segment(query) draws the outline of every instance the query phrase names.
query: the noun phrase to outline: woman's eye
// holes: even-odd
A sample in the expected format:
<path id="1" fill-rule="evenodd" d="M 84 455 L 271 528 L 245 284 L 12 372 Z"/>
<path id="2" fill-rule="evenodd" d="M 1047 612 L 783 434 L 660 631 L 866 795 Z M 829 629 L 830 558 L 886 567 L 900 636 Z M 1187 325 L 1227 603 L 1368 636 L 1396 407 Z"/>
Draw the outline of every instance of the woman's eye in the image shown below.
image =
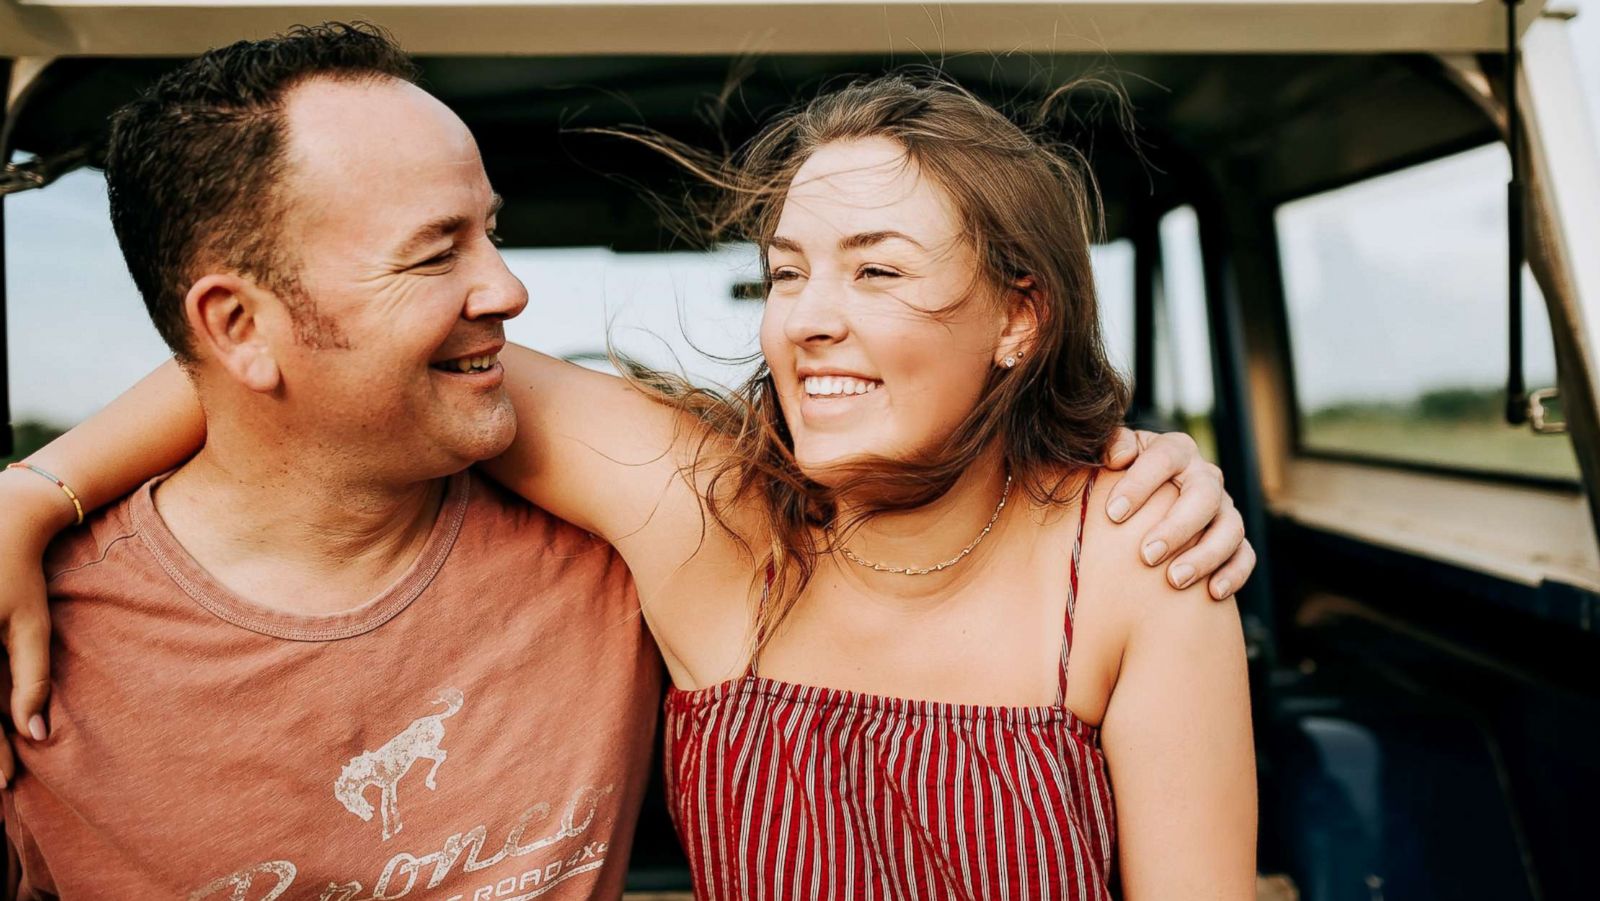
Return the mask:
<path id="1" fill-rule="evenodd" d="M 503 245 L 503 239 L 495 229 L 491 227 L 487 231 L 487 236 L 491 243 L 497 246 Z"/>
<path id="2" fill-rule="evenodd" d="M 781 268 L 771 272 L 771 278 L 774 282 L 798 280 L 801 276 L 800 271 L 790 268 Z"/>
<path id="3" fill-rule="evenodd" d="M 864 266 L 859 271 L 859 276 L 869 278 L 899 278 L 901 274 L 893 270 L 876 266 Z"/>

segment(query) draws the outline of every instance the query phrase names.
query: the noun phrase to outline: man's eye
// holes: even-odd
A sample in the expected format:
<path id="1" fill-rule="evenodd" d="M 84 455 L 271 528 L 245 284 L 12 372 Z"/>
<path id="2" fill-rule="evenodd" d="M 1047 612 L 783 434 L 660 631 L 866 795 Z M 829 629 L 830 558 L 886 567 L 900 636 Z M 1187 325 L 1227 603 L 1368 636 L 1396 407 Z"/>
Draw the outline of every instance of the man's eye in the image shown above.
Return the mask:
<path id="1" fill-rule="evenodd" d="M 452 248 L 426 260 L 418 264 L 414 268 L 435 268 L 447 265 L 453 262 L 456 256 L 456 250 Z"/>

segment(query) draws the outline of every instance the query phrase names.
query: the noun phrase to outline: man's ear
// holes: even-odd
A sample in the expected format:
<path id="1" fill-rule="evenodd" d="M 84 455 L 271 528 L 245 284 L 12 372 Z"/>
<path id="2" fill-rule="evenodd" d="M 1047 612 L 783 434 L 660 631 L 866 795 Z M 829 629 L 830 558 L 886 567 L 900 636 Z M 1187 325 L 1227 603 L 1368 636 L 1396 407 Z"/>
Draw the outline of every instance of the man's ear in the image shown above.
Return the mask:
<path id="1" fill-rule="evenodd" d="M 198 356 L 211 359 L 244 387 L 262 393 L 273 393 L 281 384 L 281 373 L 271 345 L 269 321 L 282 305 L 274 302 L 274 296 L 249 280 L 232 274 L 208 274 L 195 282 L 185 297 L 185 314 L 195 341 Z"/>
<path id="2" fill-rule="evenodd" d="M 1044 298 L 1040 296 L 1036 284 L 1031 276 L 1024 276 L 1011 283 L 1006 300 L 1003 327 L 996 349 L 996 364 L 1008 368 L 1012 368 L 1004 362 L 1009 358 L 1013 361 L 1012 366 L 1019 362 L 1035 348 L 1041 308 Z"/>

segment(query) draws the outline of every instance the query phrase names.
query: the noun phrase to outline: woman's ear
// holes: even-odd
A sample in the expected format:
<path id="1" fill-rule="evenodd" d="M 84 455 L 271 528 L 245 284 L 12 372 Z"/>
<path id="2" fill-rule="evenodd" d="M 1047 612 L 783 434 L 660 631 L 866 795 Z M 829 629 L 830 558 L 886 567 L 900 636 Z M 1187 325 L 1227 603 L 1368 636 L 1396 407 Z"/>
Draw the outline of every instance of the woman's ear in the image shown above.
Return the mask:
<path id="1" fill-rule="evenodd" d="M 244 387 L 260 393 L 273 393 L 281 384 L 281 373 L 269 339 L 270 329 L 264 327 L 272 309 L 281 307 L 272 294 L 249 280 L 236 275 L 219 273 L 207 275 L 196 281 L 185 297 L 185 314 L 195 341 L 196 357 L 212 360 Z"/>
<path id="2" fill-rule="evenodd" d="M 1036 284 L 1031 276 L 1023 276 L 1013 282 L 1008 291 L 1005 319 L 996 349 L 995 364 L 1003 368 L 1011 368 L 1019 364 L 1035 347 L 1043 299 L 1039 294 Z"/>

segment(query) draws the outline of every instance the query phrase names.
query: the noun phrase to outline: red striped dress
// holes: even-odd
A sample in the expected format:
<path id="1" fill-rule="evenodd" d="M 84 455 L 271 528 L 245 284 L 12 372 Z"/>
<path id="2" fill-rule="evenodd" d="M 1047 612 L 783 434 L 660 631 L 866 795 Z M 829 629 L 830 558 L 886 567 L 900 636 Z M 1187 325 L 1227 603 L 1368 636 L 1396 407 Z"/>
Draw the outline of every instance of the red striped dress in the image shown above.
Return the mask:
<path id="1" fill-rule="evenodd" d="M 993 707 L 890 698 L 778 681 L 756 675 L 754 663 L 743 677 L 696 691 L 669 690 L 666 702 L 666 791 L 674 822 L 690 863 L 697 899 L 961 899 L 1013 901 L 1108 899 L 1115 830 L 1110 784 L 1096 729 L 1063 707 L 1085 515 L 1081 514 L 1073 551 L 1056 701 L 1049 707 Z"/>

